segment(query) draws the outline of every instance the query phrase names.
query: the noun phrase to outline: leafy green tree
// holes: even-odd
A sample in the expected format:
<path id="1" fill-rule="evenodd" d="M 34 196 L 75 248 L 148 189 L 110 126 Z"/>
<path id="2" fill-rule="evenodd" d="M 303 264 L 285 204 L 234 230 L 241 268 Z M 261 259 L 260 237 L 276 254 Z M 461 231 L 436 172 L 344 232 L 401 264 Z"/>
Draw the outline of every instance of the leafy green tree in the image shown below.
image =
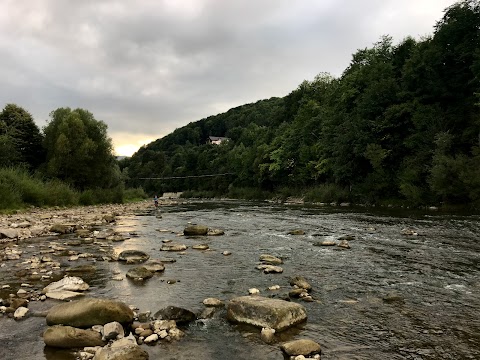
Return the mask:
<path id="1" fill-rule="evenodd" d="M 50 176 L 64 180 L 79 189 L 96 188 L 109 188 L 119 185 L 121 181 L 120 171 L 112 153 L 112 145 L 111 140 L 107 135 L 107 125 L 103 122 L 95 119 L 92 113 L 82 109 L 59 108 L 50 113 L 51 118 L 44 130 L 45 137 L 44 142 L 47 153 L 46 173 Z"/>
<path id="2" fill-rule="evenodd" d="M 0 165 L 17 165 L 21 164 L 25 165 L 30 169 L 36 169 L 44 160 L 44 153 L 42 145 L 42 136 L 30 113 L 15 104 L 7 104 L 0 114 L 0 152 L 2 156 L 0 161 Z"/>

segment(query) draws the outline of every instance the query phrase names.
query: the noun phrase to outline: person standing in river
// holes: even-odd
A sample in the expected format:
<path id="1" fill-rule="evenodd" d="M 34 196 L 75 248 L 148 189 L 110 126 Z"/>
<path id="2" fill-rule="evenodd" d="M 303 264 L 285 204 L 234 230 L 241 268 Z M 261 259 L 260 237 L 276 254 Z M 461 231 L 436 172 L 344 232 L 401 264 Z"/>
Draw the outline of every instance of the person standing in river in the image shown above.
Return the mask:
<path id="1" fill-rule="evenodd" d="M 154 199 L 154 205 L 156 209 L 158 206 L 158 197 L 159 196 L 155 195 L 153 201 Z"/>

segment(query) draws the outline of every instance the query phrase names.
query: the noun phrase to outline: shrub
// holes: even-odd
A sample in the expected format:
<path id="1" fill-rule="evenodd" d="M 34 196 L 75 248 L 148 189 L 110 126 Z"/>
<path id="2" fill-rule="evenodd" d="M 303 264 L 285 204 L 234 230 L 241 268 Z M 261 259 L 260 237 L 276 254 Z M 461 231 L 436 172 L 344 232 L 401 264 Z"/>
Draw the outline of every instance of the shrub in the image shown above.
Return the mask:
<path id="1" fill-rule="evenodd" d="M 314 202 L 324 202 L 326 203 L 348 201 L 349 197 L 349 193 L 347 189 L 339 186 L 335 184 L 322 184 L 306 192 L 305 197 L 305 201 Z"/>

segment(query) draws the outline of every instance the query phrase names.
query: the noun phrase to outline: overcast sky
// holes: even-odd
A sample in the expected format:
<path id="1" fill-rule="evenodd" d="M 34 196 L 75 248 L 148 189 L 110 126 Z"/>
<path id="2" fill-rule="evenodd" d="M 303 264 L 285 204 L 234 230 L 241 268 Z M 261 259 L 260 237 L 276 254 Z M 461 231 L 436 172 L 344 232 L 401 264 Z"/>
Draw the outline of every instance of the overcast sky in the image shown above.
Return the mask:
<path id="1" fill-rule="evenodd" d="M 409 35 L 418 38 L 432 34 L 435 23 L 442 17 L 444 9 L 456 2 L 448 0 L 54 0 L 0 0 L 0 107 L 13 102 L 30 112 L 40 127 L 45 125 L 51 111 L 59 107 L 83 108 L 92 112 L 97 120 L 102 120 L 107 124 L 118 155 L 130 155 L 141 146 L 193 121 L 225 111 L 232 107 L 274 96 L 285 96 L 304 80 L 311 80 L 320 72 L 328 72 L 338 77 L 348 65 L 354 52 L 358 49 L 372 46 L 383 35 L 391 35 L 396 43 Z"/>

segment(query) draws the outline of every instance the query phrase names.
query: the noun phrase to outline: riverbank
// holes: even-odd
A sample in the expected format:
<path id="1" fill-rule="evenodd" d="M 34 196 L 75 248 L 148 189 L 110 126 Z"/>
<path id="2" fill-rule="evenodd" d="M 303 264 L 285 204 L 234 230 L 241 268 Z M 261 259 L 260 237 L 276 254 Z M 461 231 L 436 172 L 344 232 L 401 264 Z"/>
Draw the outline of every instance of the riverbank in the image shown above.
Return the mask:
<path id="1" fill-rule="evenodd" d="M 116 216 L 123 216 L 145 211 L 151 210 L 153 207 L 152 201 L 147 200 L 123 204 L 111 204 L 84 206 L 64 207 L 56 207 L 40 208 L 34 207 L 22 210 L 18 210 L 13 214 L 0 214 L 0 241 L 4 242 L 20 240 L 36 237 L 52 235 L 59 233 L 67 233 L 79 229 L 94 226 L 98 227 L 113 222 Z M 170 205 L 176 202 L 169 200 L 162 200 L 159 205 Z"/>

